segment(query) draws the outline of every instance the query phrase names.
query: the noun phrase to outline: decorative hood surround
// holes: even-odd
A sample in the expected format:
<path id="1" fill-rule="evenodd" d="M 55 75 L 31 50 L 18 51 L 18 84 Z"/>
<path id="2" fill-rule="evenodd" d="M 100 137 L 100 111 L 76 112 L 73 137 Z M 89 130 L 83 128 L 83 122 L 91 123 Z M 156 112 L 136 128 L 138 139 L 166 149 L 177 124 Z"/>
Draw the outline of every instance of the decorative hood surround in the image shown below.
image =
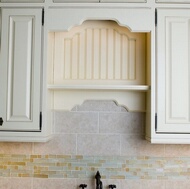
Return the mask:
<path id="1" fill-rule="evenodd" d="M 53 32 L 49 32 L 49 51 L 51 55 L 50 64 L 52 68 L 51 79 L 52 80 L 49 84 L 49 89 L 54 89 L 54 109 L 72 109 L 73 105 L 80 104 L 87 99 L 102 99 L 116 100 L 118 103 L 123 105 L 131 111 L 145 111 L 145 106 L 144 102 L 145 94 L 137 91 L 145 91 L 149 89 L 146 80 L 146 33 L 133 33 L 128 28 L 118 25 L 115 21 L 105 20 L 89 20 L 84 22 L 80 26 L 72 27 L 69 31 Z"/>

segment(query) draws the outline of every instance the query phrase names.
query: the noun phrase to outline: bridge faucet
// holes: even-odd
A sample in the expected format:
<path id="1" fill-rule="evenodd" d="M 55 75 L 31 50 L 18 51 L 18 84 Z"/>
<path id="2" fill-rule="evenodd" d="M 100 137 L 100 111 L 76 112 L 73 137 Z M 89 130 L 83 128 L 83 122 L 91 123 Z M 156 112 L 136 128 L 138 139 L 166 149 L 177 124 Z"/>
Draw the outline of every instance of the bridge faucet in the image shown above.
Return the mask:
<path id="1" fill-rule="evenodd" d="M 98 170 L 95 176 L 96 182 L 96 189 L 103 189 L 103 185 L 101 179 L 100 181 L 101 176 Z"/>

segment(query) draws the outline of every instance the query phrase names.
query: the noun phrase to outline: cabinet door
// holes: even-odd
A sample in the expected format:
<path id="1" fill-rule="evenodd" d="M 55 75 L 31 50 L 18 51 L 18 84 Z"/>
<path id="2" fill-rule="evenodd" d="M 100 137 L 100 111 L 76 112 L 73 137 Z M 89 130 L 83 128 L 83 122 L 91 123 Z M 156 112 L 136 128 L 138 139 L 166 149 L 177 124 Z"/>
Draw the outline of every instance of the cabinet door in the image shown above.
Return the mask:
<path id="1" fill-rule="evenodd" d="M 190 0 L 156 0 L 157 3 L 190 3 Z"/>
<path id="2" fill-rule="evenodd" d="M 0 130 L 31 131 L 39 130 L 40 128 L 39 121 L 40 123 L 40 81 L 41 59 L 41 43 L 42 9 L 21 9 L 2 8 L 2 22 L 1 45 L 0 75 L 0 116 L 3 120 L 2 126 L 0 126 Z"/>
<path id="3" fill-rule="evenodd" d="M 100 2 L 107 2 L 120 3 L 145 3 L 148 1 L 146 0 L 100 0 Z"/>
<path id="4" fill-rule="evenodd" d="M 100 1 L 98 0 L 53 0 L 54 3 L 97 3 Z"/>
<path id="5" fill-rule="evenodd" d="M 190 10 L 186 9 L 158 9 L 157 42 L 157 105 L 157 132 L 176 133 L 190 133 Z"/>
<path id="6" fill-rule="evenodd" d="M 1 0 L 0 2 L 5 3 L 41 3 L 45 1 L 46 0 Z"/>

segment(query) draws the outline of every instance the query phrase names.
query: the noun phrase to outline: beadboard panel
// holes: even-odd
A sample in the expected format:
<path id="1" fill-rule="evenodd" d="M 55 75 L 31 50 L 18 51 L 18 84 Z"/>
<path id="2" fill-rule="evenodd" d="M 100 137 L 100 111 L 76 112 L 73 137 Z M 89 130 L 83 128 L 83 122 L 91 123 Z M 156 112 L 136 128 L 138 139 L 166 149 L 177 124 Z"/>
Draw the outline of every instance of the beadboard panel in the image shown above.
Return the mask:
<path id="1" fill-rule="evenodd" d="M 59 32 L 51 33 L 54 37 L 54 50 L 50 52 L 54 52 L 54 84 L 72 84 L 80 81 L 86 84 L 98 84 L 99 82 L 109 84 L 107 83 L 113 84 L 113 80 L 116 83 L 134 84 L 145 84 L 145 34 L 139 33 L 132 33 L 126 28 L 120 26 L 116 23 L 111 21 L 86 21 L 80 26 L 72 28 L 69 32 Z"/>

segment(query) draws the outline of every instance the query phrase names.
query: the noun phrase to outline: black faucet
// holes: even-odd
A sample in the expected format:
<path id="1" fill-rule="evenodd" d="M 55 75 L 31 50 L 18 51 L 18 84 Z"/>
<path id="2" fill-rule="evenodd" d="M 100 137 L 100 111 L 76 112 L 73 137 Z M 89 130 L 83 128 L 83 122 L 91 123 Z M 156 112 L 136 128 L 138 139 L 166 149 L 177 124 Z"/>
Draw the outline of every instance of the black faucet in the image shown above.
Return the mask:
<path id="1" fill-rule="evenodd" d="M 116 185 L 109 185 L 109 188 L 113 189 L 116 188 Z"/>
<path id="2" fill-rule="evenodd" d="M 86 184 L 81 184 L 80 183 L 79 188 L 85 189 L 87 186 Z"/>
<path id="3" fill-rule="evenodd" d="M 95 176 L 96 182 L 96 189 L 103 189 L 103 185 L 101 179 L 100 181 L 101 176 L 98 170 Z"/>

